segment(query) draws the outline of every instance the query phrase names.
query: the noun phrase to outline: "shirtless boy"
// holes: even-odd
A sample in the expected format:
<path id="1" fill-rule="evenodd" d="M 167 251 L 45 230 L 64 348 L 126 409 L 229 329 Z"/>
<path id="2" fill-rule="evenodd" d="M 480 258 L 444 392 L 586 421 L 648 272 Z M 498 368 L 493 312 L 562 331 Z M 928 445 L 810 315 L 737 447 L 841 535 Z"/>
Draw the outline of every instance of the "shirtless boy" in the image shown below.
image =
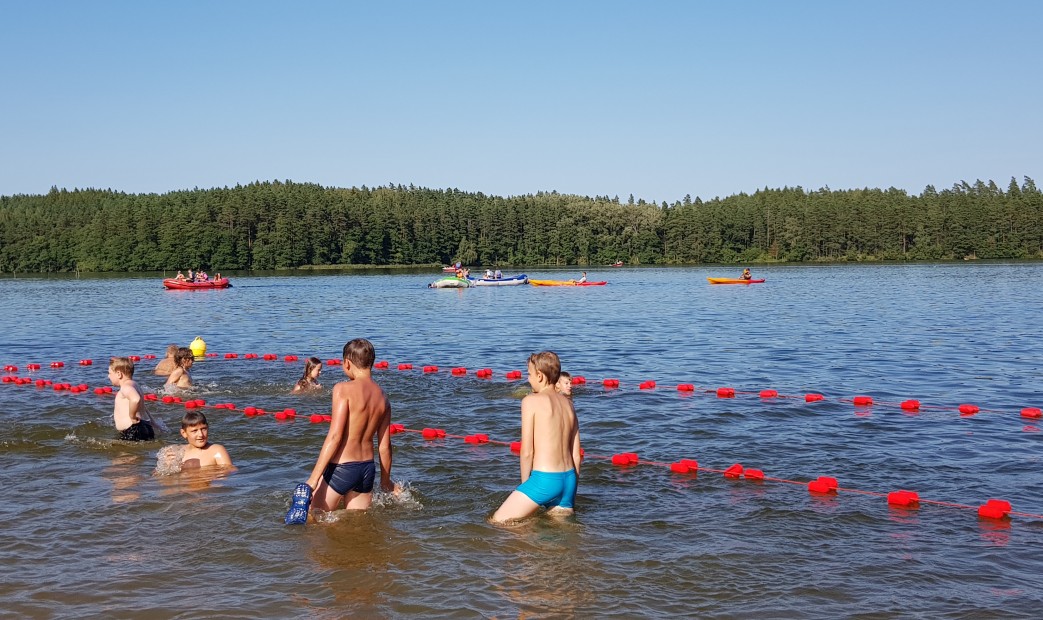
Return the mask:
<path id="1" fill-rule="evenodd" d="M 114 423 L 119 435 L 119 440 L 134 441 L 150 441 L 155 439 L 154 429 L 149 422 L 141 419 L 142 413 L 142 397 L 136 383 L 133 379 L 134 366 L 130 359 L 125 357 L 115 357 L 110 360 L 108 372 L 109 381 L 120 388 L 115 396 L 113 415 Z"/>
<path id="2" fill-rule="evenodd" d="M 160 376 L 167 376 L 176 368 L 175 355 L 179 348 L 176 344 L 172 344 L 167 347 L 165 358 L 159 362 L 154 370 L 154 374 Z"/>
<path id="3" fill-rule="evenodd" d="M 556 390 L 560 372 L 560 360 L 554 352 L 544 351 L 530 355 L 528 366 L 528 381 L 534 392 L 522 400 L 521 408 L 522 426 L 520 464 L 522 484 L 510 495 L 493 515 L 492 521 L 501 523 L 525 518 L 535 513 L 541 506 L 549 509 L 550 514 L 572 514 L 581 461 L 579 426 L 571 401 Z"/>
<path id="4" fill-rule="evenodd" d="M 372 366 L 375 359 L 375 350 L 369 340 L 358 338 L 347 343 L 343 349 L 342 369 L 350 381 L 338 382 L 332 390 L 332 419 L 328 433 L 307 484 L 314 490 L 310 508 L 320 511 L 336 510 L 344 499 L 346 509 L 365 510 L 371 505 L 375 474 L 374 451 L 374 437 L 378 442 L 381 488 L 386 492 L 394 491 L 391 475 L 392 457 L 390 428 L 391 406 L 385 394 L 372 378 Z"/>
<path id="5" fill-rule="evenodd" d="M 190 349 L 186 347 L 179 347 L 174 356 L 175 366 L 166 381 L 165 386 L 170 387 L 187 388 L 192 386 L 192 379 L 188 372 L 194 363 L 194 355 Z"/>
<path id="6" fill-rule="evenodd" d="M 184 416 L 181 422 L 181 436 L 187 440 L 188 445 L 183 454 L 181 464 L 182 470 L 213 466 L 231 466 L 232 462 L 226 450 L 222 445 L 209 443 L 208 438 L 208 422 L 204 414 L 197 410 L 190 410 Z"/>

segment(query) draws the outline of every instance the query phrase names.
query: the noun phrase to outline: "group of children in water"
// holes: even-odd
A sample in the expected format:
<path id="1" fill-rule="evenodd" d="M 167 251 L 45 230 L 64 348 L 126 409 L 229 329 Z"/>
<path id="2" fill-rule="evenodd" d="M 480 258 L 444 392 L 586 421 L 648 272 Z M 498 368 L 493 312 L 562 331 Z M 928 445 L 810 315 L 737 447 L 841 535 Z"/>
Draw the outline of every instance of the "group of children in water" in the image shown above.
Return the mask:
<path id="1" fill-rule="evenodd" d="M 333 387 L 331 425 L 307 482 L 312 510 L 327 512 L 340 508 L 364 510 L 370 506 L 375 482 L 374 441 L 379 458 L 381 490 L 395 494 L 401 490 L 391 480 L 391 403 L 371 375 L 376 353 L 371 342 L 359 337 L 343 345 L 341 368 L 348 380 L 339 382 Z M 571 400 L 571 376 L 561 370 L 559 357 L 551 350 L 530 355 L 527 366 L 529 384 L 533 391 L 521 400 L 520 484 L 494 513 L 493 522 L 515 521 L 532 515 L 542 507 L 550 514 L 572 514 L 582 457 L 578 421 Z M 154 420 L 144 411 L 142 396 L 134 378 L 134 364 L 128 357 L 111 358 L 108 375 L 111 383 L 120 388 L 115 397 L 113 419 L 121 440 L 148 441 L 155 439 Z M 182 417 L 180 433 L 188 444 L 181 458 L 181 469 L 215 466 L 231 467 L 232 460 L 222 445 L 209 443 L 208 424 L 204 413 L 193 408 Z M 170 345 L 166 358 L 157 365 L 154 373 L 167 376 L 166 387 L 191 387 L 190 369 L 194 360 L 191 349 Z M 316 356 L 306 359 L 303 376 L 294 386 L 293 393 L 319 388 L 322 363 Z"/>

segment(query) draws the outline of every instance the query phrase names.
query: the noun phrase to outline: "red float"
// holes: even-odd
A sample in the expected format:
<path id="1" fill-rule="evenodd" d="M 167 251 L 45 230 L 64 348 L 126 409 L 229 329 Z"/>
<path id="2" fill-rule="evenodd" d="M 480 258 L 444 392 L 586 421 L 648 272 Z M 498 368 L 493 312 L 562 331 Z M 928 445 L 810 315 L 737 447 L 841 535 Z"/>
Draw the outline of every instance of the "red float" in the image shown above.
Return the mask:
<path id="1" fill-rule="evenodd" d="M 873 399 L 869 396 L 855 396 L 852 401 L 854 405 L 864 406 L 873 404 Z"/>
<path id="2" fill-rule="evenodd" d="M 743 471 L 743 467 L 740 463 L 736 463 L 729 467 L 722 473 L 725 478 L 738 478 L 742 475 Z"/>
<path id="3" fill-rule="evenodd" d="M 411 370 L 412 368 L 412 364 L 410 363 L 402 363 L 398 364 L 397 369 L 401 371 L 407 370 Z"/>
<path id="4" fill-rule="evenodd" d="M 805 395 L 805 401 L 811 403 L 809 402 L 814 402 L 821 401 L 825 399 L 824 395 L 815 393 L 809 393 Z"/>
<path id="5" fill-rule="evenodd" d="M 584 376 L 574 376 L 571 381 L 573 386 L 586 384 L 588 382 Z"/>
<path id="6" fill-rule="evenodd" d="M 743 471 L 744 477 L 749 480 L 764 480 L 764 475 L 763 471 L 759 469 L 748 468 Z"/>
<path id="7" fill-rule="evenodd" d="M 777 390 L 771 389 L 765 389 L 760 391 L 759 396 L 762 398 L 775 398 L 779 396 Z"/>
<path id="8" fill-rule="evenodd" d="M 451 374 L 454 376 L 465 376 L 467 373 L 467 369 L 464 367 L 455 367 L 451 369 Z"/>
<path id="9" fill-rule="evenodd" d="M 918 411 L 920 407 L 920 402 L 917 400 L 910 400 L 901 401 L 900 405 L 901 409 L 909 411 Z"/>
<path id="10" fill-rule="evenodd" d="M 980 408 L 977 406 L 972 404 L 961 404 L 958 408 L 959 412 L 964 415 L 973 415 L 979 412 Z"/>
<path id="11" fill-rule="evenodd" d="M 423 372 L 426 373 L 437 373 L 439 369 L 438 366 L 432 365 L 428 365 L 423 367 Z"/>
<path id="12" fill-rule="evenodd" d="M 695 388 L 694 384 L 678 384 L 677 390 L 683 392 L 694 392 Z"/>
<path id="13" fill-rule="evenodd" d="M 620 384 L 619 379 L 607 378 L 602 381 L 605 388 L 618 388 Z"/>
<path id="14" fill-rule="evenodd" d="M 887 504 L 894 506 L 914 508 L 919 506 L 919 495 L 915 492 L 903 490 L 892 492 L 887 495 Z"/>
<path id="15" fill-rule="evenodd" d="M 509 371 L 505 374 L 505 379 L 513 380 L 520 379 L 522 375 L 521 371 L 517 370 Z"/>
<path id="16" fill-rule="evenodd" d="M 1023 408 L 1020 413 L 1022 417 L 1029 418 L 1039 418 L 1043 417 L 1043 410 L 1036 408 Z"/>
<path id="17" fill-rule="evenodd" d="M 732 398 L 735 396 L 735 392 L 734 388 L 728 387 L 721 387 L 716 390 L 716 394 L 718 398 Z"/>

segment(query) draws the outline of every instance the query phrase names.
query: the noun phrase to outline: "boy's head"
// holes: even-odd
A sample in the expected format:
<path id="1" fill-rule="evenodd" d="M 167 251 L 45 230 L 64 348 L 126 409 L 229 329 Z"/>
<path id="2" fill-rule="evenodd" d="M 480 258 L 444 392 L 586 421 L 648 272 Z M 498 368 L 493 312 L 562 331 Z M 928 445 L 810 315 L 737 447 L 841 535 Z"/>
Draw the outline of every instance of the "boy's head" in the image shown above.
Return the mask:
<path id="1" fill-rule="evenodd" d="M 570 372 L 561 371 L 557 382 L 556 383 L 556 389 L 562 394 L 566 396 L 571 396 L 572 384 Z"/>
<path id="2" fill-rule="evenodd" d="M 179 367 L 186 368 L 191 366 L 194 361 L 194 355 L 190 348 L 180 346 L 174 356 L 175 364 Z"/>
<path id="3" fill-rule="evenodd" d="M 352 365 L 356 366 L 363 369 L 370 369 L 374 363 L 375 357 L 375 349 L 371 342 L 363 338 L 357 338 L 344 345 L 342 354 L 345 361 L 350 361 Z"/>
<path id="4" fill-rule="evenodd" d="M 114 380 L 114 377 L 118 374 L 122 374 L 123 378 L 132 379 L 134 372 L 134 364 L 128 357 L 114 357 L 110 359 L 109 370 L 110 380 Z"/>
<path id="5" fill-rule="evenodd" d="M 166 357 L 173 358 L 179 349 L 178 345 L 174 344 L 170 344 L 166 349 Z"/>
<path id="6" fill-rule="evenodd" d="M 561 372 L 560 367 L 560 361 L 556 353 L 552 351 L 543 351 L 531 355 L 528 361 L 529 371 L 529 381 L 533 389 L 537 389 L 537 383 L 539 380 L 539 376 L 542 376 L 544 385 L 556 385 Z"/>
<path id="7" fill-rule="evenodd" d="M 183 438 L 194 447 L 199 448 L 205 448 L 208 442 L 208 423 L 206 417 L 201 411 L 195 410 L 189 410 L 182 418 L 180 432 Z"/>

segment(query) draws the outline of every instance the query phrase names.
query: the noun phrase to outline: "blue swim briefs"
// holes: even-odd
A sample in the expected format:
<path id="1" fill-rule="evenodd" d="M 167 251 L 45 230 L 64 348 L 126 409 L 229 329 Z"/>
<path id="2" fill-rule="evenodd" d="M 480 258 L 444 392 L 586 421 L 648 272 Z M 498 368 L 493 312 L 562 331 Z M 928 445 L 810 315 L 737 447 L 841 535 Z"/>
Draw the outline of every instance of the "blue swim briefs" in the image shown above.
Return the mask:
<path id="1" fill-rule="evenodd" d="M 544 508 L 557 507 L 572 509 L 574 504 L 578 481 L 575 469 L 562 472 L 552 472 L 532 471 L 528 479 L 516 489 Z"/>
<path id="2" fill-rule="evenodd" d="M 369 493 L 373 490 L 375 474 L 375 461 L 370 461 L 338 463 L 329 463 L 323 473 L 323 480 L 337 493 L 343 496 L 352 491 L 359 493 Z"/>

